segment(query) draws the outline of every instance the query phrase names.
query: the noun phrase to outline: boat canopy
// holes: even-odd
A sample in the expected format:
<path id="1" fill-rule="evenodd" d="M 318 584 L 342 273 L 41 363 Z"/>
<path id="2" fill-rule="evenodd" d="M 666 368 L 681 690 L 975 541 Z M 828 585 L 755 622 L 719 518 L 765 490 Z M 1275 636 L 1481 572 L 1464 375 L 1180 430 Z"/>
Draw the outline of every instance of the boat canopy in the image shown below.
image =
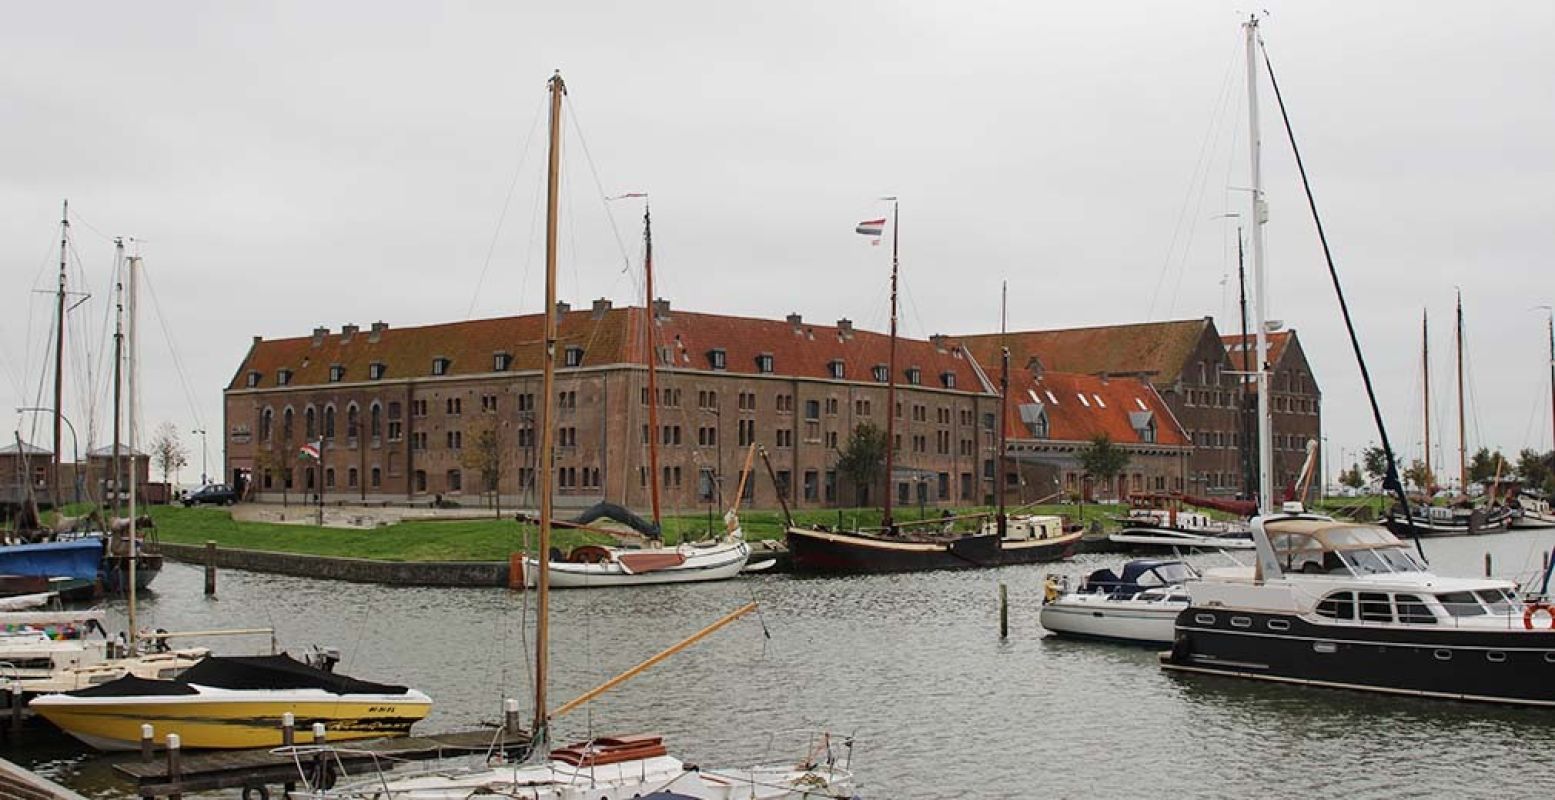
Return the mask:
<path id="1" fill-rule="evenodd" d="M 1357 575 L 1424 571 L 1425 567 L 1414 556 L 1405 544 L 1384 527 L 1326 520 L 1298 519 L 1272 522 L 1265 527 L 1270 543 L 1285 570 L 1298 572 Z"/>
<path id="2" fill-rule="evenodd" d="M 74 696 L 97 697 L 122 697 L 148 695 L 177 695 L 198 694 L 197 686 L 234 690 L 272 690 L 319 689 L 335 694 L 407 694 L 407 687 L 364 681 L 314 668 L 283 654 L 269 656 L 208 656 L 186 670 L 174 680 L 150 680 L 128 676 L 91 687 L 67 693 Z"/>
<path id="3" fill-rule="evenodd" d="M 1140 559 L 1127 562 L 1123 567 L 1120 575 L 1107 568 L 1096 570 L 1087 577 L 1081 591 L 1105 592 L 1117 596 L 1130 596 L 1146 589 L 1180 583 L 1192 577 L 1194 573 L 1180 560 L 1151 559 Z"/>

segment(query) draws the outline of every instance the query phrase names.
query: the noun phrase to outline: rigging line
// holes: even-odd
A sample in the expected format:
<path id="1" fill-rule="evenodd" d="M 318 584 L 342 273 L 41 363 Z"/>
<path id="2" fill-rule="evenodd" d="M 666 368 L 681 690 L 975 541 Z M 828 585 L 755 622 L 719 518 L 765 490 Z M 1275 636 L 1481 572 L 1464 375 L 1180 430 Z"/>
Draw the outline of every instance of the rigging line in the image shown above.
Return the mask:
<path id="1" fill-rule="evenodd" d="M 1263 52 L 1265 65 L 1277 102 L 1322 249 L 1329 274 L 1362 379 L 1385 458 L 1384 492 L 1392 491 L 1402 508 L 1408 509 L 1410 505 L 1399 476 L 1396 460 L 1386 431 L 1369 371 L 1365 363 L 1353 322 L 1316 205 L 1314 196 L 1296 141 L 1293 128 L 1267 52 L 1259 38 L 1259 45 Z M 1406 515 L 1406 521 L 1422 561 L 1427 561 L 1412 515 Z"/>
<path id="2" fill-rule="evenodd" d="M 72 226 L 79 224 L 83 225 L 91 232 L 107 242 L 112 242 L 113 238 L 95 227 L 82 215 L 78 209 L 72 209 L 70 219 Z"/>
<path id="3" fill-rule="evenodd" d="M 179 377 L 191 415 L 196 423 L 202 430 L 206 427 L 197 403 L 195 394 L 189 382 L 187 372 L 175 343 L 167 326 L 166 316 L 163 312 L 151 276 L 151 271 L 143 269 L 141 273 L 153 306 L 159 326 L 163 333 L 176 371 Z"/>
<path id="4" fill-rule="evenodd" d="M 578 112 L 570 96 L 563 96 L 569 111 L 568 119 L 581 147 L 595 185 L 597 195 L 606 211 L 605 215 L 609 224 L 622 261 L 622 272 L 630 270 L 632 265 L 619 229 L 613 215 L 609 213 L 608 197 L 603 187 L 585 135 L 582 126 L 582 117 Z"/>
<path id="5" fill-rule="evenodd" d="M 1155 289 L 1151 296 L 1147 320 L 1155 320 L 1156 301 L 1160 296 L 1167 276 L 1172 272 L 1172 259 L 1181 236 L 1181 230 L 1188 212 L 1200 170 L 1207 169 L 1207 155 L 1214 130 L 1221 117 L 1216 113 L 1223 105 L 1230 92 L 1231 73 L 1236 63 L 1234 47 L 1222 83 L 1221 90 L 1209 115 L 1210 119 L 1201 141 L 1200 147 L 1177 218 Z"/>
<path id="6" fill-rule="evenodd" d="M 496 224 L 466 313 L 466 319 L 472 319 L 486 277 L 496 250 L 508 211 L 533 142 L 545 105 L 546 93 L 542 92 L 539 99 L 529 132 L 525 140 Z"/>
<path id="7" fill-rule="evenodd" d="M 1184 279 L 1189 268 L 1189 252 L 1195 239 L 1197 228 L 1205 217 L 1202 213 L 1186 213 L 1189 208 L 1203 209 L 1205 196 L 1207 195 L 1211 170 L 1210 161 L 1213 153 L 1219 146 L 1219 142 L 1230 126 L 1216 124 L 1219 120 L 1226 119 L 1227 102 L 1223 99 L 1218 110 L 1218 116 L 1212 121 L 1210 133 L 1214 135 L 1209 144 L 1209 151 L 1204 158 L 1203 170 L 1196 178 L 1198 186 L 1190 188 L 1190 194 L 1198 199 L 1184 205 L 1185 218 L 1188 224 L 1187 233 L 1178 252 L 1179 262 L 1170 302 L 1166 310 L 1166 314 L 1174 314 Z M 1234 95 L 1239 93 L 1229 91 L 1230 82 L 1229 77 L 1226 86 L 1228 95 Z"/>

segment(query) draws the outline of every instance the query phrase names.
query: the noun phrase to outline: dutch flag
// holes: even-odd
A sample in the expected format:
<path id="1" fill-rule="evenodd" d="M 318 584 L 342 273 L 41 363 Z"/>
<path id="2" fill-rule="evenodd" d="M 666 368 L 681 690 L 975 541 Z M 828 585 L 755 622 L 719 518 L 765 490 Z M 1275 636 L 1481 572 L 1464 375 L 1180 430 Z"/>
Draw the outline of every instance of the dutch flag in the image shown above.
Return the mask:
<path id="1" fill-rule="evenodd" d="M 872 237 L 872 244 L 879 244 L 886 222 L 885 218 L 862 221 L 856 227 L 856 233 Z"/>
<path id="2" fill-rule="evenodd" d="M 299 458 L 316 461 L 320 460 L 320 450 L 318 445 L 314 443 L 308 443 L 301 446 L 299 452 Z"/>

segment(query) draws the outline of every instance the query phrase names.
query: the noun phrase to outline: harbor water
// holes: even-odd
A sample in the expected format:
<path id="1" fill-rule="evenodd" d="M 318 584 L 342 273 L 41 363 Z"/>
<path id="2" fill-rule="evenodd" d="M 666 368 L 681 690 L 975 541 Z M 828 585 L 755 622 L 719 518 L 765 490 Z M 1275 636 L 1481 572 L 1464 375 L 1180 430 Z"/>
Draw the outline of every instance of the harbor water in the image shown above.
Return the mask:
<path id="1" fill-rule="evenodd" d="M 550 704 L 560 705 L 754 598 L 762 609 L 556 723 L 560 739 L 642 731 L 664 734 L 672 752 L 688 762 L 713 766 L 788 759 L 802 754 L 802 731 L 821 728 L 856 737 L 852 762 L 865 798 L 1200 797 L 1555 797 L 1555 711 L 1505 708 L 1164 673 L 1149 649 L 1047 638 L 1037 621 L 1044 575 L 1051 571 L 1077 577 L 1123 557 L 1094 555 L 1059 564 L 972 571 L 840 578 L 762 576 L 714 584 L 561 592 L 554 596 Z M 438 703 L 418 731 L 433 732 L 499 719 L 503 697 L 529 698 L 530 638 L 519 620 L 532 609 L 532 595 L 482 588 L 392 588 L 224 570 L 215 599 L 203 598 L 201 569 L 171 562 L 139 606 L 143 624 L 172 631 L 274 626 L 283 648 L 297 655 L 313 644 L 339 647 L 345 674 L 420 687 Z M 1555 547 L 1555 532 L 1526 532 L 1425 541 L 1426 554 L 1441 575 L 1483 575 L 1489 551 L 1497 575 L 1522 578 L 1539 569 L 1541 553 Z M 29 742 L 4 754 L 91 797 L 130 797 L 104 758 L 55 739 Z M 269 646 L 261 639 L 202 641 L 220 652 L 260 652 Z M 998 637 L 998 584 L 1009 585 L 1010 635 Z M 113 606 L 109 630 L 123 629 L 122 603 Z"/>

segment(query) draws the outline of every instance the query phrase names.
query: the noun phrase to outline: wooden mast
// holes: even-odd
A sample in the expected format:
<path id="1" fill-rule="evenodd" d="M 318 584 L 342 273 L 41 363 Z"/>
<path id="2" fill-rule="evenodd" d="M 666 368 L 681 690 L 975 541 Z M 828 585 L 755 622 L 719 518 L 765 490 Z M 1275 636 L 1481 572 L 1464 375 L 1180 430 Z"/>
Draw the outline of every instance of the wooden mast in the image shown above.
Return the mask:
<path id="1" fill-rule="evenodd" d="M 1431 413 L 1430 390 L 1430 370 L 1428 324 L 1428 311 L 1422 310 L 1422 359 L 1423 381 L 1424 454 L 1425 478 L 1427 486 L 1422 487 L 1428 496 L 1431 492 L 1430 484 L 1434 482 L 1431 466 Z"/>
<path id="2" fill-rule="evenodd" d="M 112 505 L 113 517 L 118 518 L 120 509 L 120 502 L 123 490 L 123 477 L 121 458 L 121 418 L 122 400 L 121 396 L 123 351 L 124 345 L 123 314 L 123 281 L 120 277 L 116 282 L 114 350 L 114 365 L 113 374 L 112 463 L 114 496 Z M 123 266 L 123 239 L 116 239 L 116 266 Z"/>
<path id="3" fill-rule="evenodd" d="M 1007 522 L 1004 475 L 1006 452 L 1006 431 L 1009 383 L 1009 373 L 1010 353 L 1007 343 L 1007 281 L 1001 285 L 1001 352 L 1000 403 L 998 441 L 998 469 L 995 478 L 995 491 L 997 495 L 997 506 L 996 529 L 1000 539 L 1005 538 L 1007 533 Z"/>
<path id="4" fill-rule="evenodd" d="M 1464 392 L 1464 361 L 1463 316 L 1461 298 L 1461 289 L 1457 294 L 1456 316 L 1457 364 L 1458 424 L 1459 441 L 1460 491 L 1465 496 L 1468 492 L 1468 476 Z"/>
<path id="5" fill-rule="evenodd" d="M 889 532 L 894 526 L 892 511 L 893 496 L 895 487 L 893 474 L 895 443 L 897 320 L 898 286 L 899 201 L 894 197 L 889 197 L 893 204 L 892 221 L 892 264 L 890 298 L 887 413 L 885 470 L 885 492 L 882 522 L 883 527 Z"/>
<path id="6" fill-rule="evenodd" d="M 662 433 L 659 426 L 657 410 L 660 404 L 656 376 L 658 352 L 654 337 L 656 310 L 654 303 L 652 260 L 651 220 L 648 204 L 645 199 L 644 222 L 644 236 L 645 252 L 644 263 L 646 296 L 644 322 L 644 339 L 646 344 L 649 436 L 649 481 L 652 516 L 656 533 L 662 538 L 658 441 Z"/>
<path id="7" fill-rule="evenodd" d="M 61 225 L 60 255 L 56 301 L 56 316 L 53 407 L 53 447 L 51 476 L 52 488 L 51 503 L 57 512 L 61 509 L 64 499 L 60 486 L 62 466 L 63 350 L 65 338 L 67 279 L 68 233 L 68 199 L 63 202 Z"/>
<path id="8" fill-rule="evenodd" d="M 548 715 L 546 699 L 548 662 L 549 560 L 551 533 L 553 470 L 555 354 L 557 343 L 556 300 L 556 273 L 562 100 L 565 93 L 565 86 L 558 70 L 549 81 L 550 106 L 549 115 L 549 154 L 547 188 L 545 274 L 545 308 L 542 393 L 539 414 L 540 439 L 537 457 L 537 478 L 539 485 L 539 526 L 537 564 L 536 641 L 534 696 L 535 714 L 531 742 L 536 751 L 543 751 L 548 735 Z"/>

